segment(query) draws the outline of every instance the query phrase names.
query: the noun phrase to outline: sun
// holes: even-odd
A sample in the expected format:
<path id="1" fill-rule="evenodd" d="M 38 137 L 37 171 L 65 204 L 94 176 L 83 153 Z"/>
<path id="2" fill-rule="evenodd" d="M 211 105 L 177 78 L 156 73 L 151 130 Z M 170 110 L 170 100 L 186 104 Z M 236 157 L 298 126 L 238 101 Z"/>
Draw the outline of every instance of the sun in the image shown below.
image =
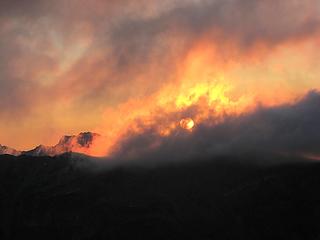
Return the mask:
<path id="1" fill-rule="evenodd" d="M 194 121 L 190 118 L 184 118 L 180 120 L 180 124 L 181 128 L 188 130 L 192 130 L 195 125 Z"/>

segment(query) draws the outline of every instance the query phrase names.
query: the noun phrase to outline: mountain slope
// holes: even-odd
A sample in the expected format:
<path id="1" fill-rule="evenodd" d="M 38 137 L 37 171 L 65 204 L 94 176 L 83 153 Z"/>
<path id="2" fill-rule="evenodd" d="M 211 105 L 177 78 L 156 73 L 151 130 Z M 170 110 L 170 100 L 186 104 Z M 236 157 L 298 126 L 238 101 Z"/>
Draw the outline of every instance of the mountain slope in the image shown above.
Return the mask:
<path id="1" fill-rule="evenodd" d="M 56 145 L 52 146 L 48 146 L 40 145 L 35 148 L 31 150 L 25 151 L 18 151 L 14 149 L 4 146 L 0 146 L 0 155 L 7 154 L 16 156 L 20 155 L 37 156 L 54 156 L 62 154 L 68 152 L 88 153 L 92 144 L 99 138 L 101 137 L 99 134 L 95 133 L 88 132 L 84 132 L 77 135 L 63 136 Z"/>
<path id="2" fill-rule="evenodd" d="M 84 166 L 95 165 L 86 160 L 72 159 L 70 153 L 55 157 L 40 157 L 22 156 L 18 157 L 8 156 L 0 156 L 0 199 L 2 216 L 0 224 L 0 239 L 19 239 L 29 237 L 36 239 L 179 239 L 300 239 L 319 239 L 320 235 L 320 194 L 318 190 L 320 185 L 320 164 L 316 162 L 298 162 L 279 165 L 255 165 L 247 163 L 258 161 L 260 157 L 228 157 L 203 161 L 196 159 L 188 163 L 179 163 L 155 168 L 121 167 L 96 171 Z M 280 158 L 273 161 L 284 162 Z"/>

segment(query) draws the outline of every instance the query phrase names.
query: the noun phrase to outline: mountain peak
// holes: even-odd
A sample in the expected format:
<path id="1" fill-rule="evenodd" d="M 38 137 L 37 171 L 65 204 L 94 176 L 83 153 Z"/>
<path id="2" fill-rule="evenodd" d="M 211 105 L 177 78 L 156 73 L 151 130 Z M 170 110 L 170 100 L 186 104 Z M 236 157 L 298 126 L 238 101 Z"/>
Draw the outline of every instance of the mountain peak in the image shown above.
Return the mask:
<path id="1" fill-rule="evenodd" d="M 51 147 L 46 146 L 42 145 L 38 145 L 38 146 L 31 150 L 27 151 L 23 151 L 22 153 L 23 155 L 36 156 L 51 156 L 53 152 L 52 153 Z"/>
<path id="2" fill-rule="evenodd" d="M 16 150 L 16 149 L 11 148 L 7 146 L 1 145 L 0 143 L 0 155 L 7 154 L 17 156 L 21 154 L 21 152 Z"/>
<path id="3" fill-rule="evenodd" d="M 23 155 L 38 156 L 51 156 L 60 155 L 64 153 L 69 152 L 88 153 L 90 147 L 94 142 L 97 138 L 101 137 L 99 134 L 90 132 L 82 132 L 77 135 L 66 135 L 60 138 L 59 142 L 56 145 L 52 146 L 48 146 L 40 145 L 33 149 L 28 151 L 23 151 L 22 153 Z"/>

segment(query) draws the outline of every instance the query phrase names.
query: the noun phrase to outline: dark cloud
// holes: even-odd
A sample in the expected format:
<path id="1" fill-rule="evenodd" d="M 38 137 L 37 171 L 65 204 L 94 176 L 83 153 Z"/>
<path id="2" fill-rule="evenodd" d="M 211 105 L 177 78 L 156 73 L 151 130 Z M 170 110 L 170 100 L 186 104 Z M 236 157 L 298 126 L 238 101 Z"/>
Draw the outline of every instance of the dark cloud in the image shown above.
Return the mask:
<path id="1" fill-rule="evenodd" d="M 119 55 L 120 62 L 121 64 L 139 59 L 144 59 L 160 47 L 162 53 L 165 48 L 166 52 L 177 51 L 176 47 L 188 47 L 190 43 L 203 37 L 212 38 L 213 41 L 219 41 L 220 44 L 226 41 L 236 41 L 241 47 L 248 48 L 253 46 L 258 42 L 263 42 L 272 45 L 280 43 L 284 41 L 313 35 L 318 29 L 320 24 L 319 11 L 316 1 L 311 0 L 305 1 L 294 1 L 288 0 L 282 1 L 228 0 L 224 1 L 201 1 L 197 3 L 184 4 L 153 18 L 129 19 L 131 18 L 124 19 L 114 30 L 112 37 L 113 42 L 115 46 L 115 53 Z M 180 39 L 180 45 L 173 41 L 173 45 L 170 46 L 171 37 Z"/>
<path id="2" fill-rule="evenodd" d="M 186 159 L 207 158 L 224 155 L 240 155 L 254 153 L 260 153 L 260 157 L 266 154 L 311 155 L 320 155 L 320 93 L 316 91 L 311 91 L 302 99 L 295 104 L 279 106 L 270 108 L 260 107 L 253 112 L 239 116 L 226 116 L 225 120 L 221 123 L 213 126 L 208 125 L 212 120 L 198 124 L 192 133 L 187 132 L 181 129 L 176 131 L 168 137 L 160 137 L 152 127 L 141 134 L 137 135 L 128 135 L 126 139 L 122 142 L 114 156 L 115 159 L 134 159 L 170 161 Z"/>
<path id="3" fill-rule="evenodd" d="M 46 16 L 48 14 L 53 10 L 55 5 L 53 1 L 31 0 L 26 1 L 20 0 L 4 0 L 0 1 L 0 17 L 17 17 L 21 18 L 22 17 L 33 18 L 42 16 Z"/>

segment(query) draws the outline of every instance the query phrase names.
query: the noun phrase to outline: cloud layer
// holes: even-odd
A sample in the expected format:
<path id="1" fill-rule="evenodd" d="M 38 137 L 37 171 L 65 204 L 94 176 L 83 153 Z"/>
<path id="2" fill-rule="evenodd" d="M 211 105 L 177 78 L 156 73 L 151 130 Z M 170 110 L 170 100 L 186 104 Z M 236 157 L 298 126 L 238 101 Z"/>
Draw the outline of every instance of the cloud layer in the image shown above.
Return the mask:
<path id="1" fill-rule="evenodd" d="M 191 132 L 182 129 L 178 129 L 170 135 L 164 137 L 159 135 L 153 127 L 148 128 L 146 131 L 137 135 L 128 135 L 118 148 L 118 151 L 114 153 L 113 159 L 142 160 L 151 161 L 155 160 L 164 161 L 171 161 L 191 159 L 200 159 L 213 158 L 219 156 L 241 156 L 245 154 L 259 154 L 262 158 L 266 155 L 277 154 L 312 157 L 320 156 L 320 127 L 318 123 L 320 120 L 320 93 L 316 91 L 311 91 L 306 96 L 295 103 L 273 107 L 260 107 L 250 113 L 238 116 L 226 116 L 223 122 L 213 125 L 214 119 L 208 119 L 207 121 L 197 124 L 196 128 Z"/>

